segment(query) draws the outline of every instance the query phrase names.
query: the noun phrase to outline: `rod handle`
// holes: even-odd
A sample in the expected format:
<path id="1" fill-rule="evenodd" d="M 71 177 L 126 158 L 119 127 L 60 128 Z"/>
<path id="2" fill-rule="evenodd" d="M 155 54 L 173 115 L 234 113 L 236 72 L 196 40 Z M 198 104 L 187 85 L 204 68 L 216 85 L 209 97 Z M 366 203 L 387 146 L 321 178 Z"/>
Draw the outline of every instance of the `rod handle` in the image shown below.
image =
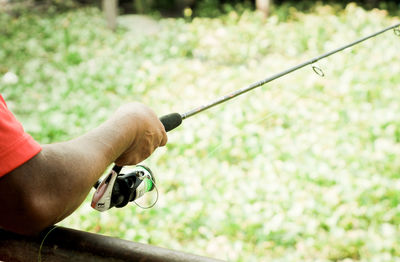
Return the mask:
<path id="1" fill-rule="evenodd" d="M 165 131 L 168 132 L 174 129 L 179 126 L 182 122 L 182 116 L 178 113 L 172 113 L 170 114 L 165 115 L 161 117 L 160 116 L 160 121 L 161 121 L 165 128 Z"/>

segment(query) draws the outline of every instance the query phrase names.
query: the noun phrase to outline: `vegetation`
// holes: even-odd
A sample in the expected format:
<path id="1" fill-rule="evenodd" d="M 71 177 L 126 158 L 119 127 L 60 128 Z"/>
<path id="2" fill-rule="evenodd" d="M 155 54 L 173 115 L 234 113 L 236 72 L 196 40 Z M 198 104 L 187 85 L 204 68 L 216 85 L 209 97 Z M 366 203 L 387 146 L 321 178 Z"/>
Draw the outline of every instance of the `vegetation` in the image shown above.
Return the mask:
<path id="1" fill-rule="evenodd" d="M 156 207 L 145 211 L 133 205 L 103 213 L 92 210 L 89 205 L 90 198 L 72 215 L 60 225 L 232 261 L 400 261 L 400 178 L 400 91 L 399 37 L 389 32 L 346 51 L 319 62 L 318 66 L 324 71 L 325 77 L 318 76 L 308 67 L 225 104 L 188 119 L 180 127 L 169 134 L 169 143 L 144 162 L 156 173 L 160 196 Z M 114 33 L 106 29 L 101 12 L 95 8 L 83 8 L 59 14 L 25 14 L 17 18 L 0 13 L 0 91 L 25 128 L 42 144 L 65 140 L 79 135 L 101 123 L 121 104 L 132 100 L 142 101 L 161 115 L 173 112 L 184 112 L 224 94 L 264 78 L 303 61 L 397 22 L 384 11 L 367 11 L 351 3 L 342 10 L 319 4 L 311 12 L 303 13 L 293 8 L 277 8 L 268 19 L 248 9 L 237 12 L 233 9 L 216 18 L 187 17 L 154 21 L 152 30 L 134 30 L 122 27 Z"/>

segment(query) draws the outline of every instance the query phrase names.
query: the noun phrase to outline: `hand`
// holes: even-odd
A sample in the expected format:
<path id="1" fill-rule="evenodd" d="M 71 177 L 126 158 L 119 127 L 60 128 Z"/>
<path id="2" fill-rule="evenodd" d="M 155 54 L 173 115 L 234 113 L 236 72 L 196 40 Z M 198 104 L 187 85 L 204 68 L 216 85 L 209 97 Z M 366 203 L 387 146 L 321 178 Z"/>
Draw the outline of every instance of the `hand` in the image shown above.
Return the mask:
<path id="1" fill-rule="evenodd" d="M 140 103 L 129 103 L 119 108 L 116 113 L 116 117 L 120 117 L 124 122 L 124 126 L 126 126 L 128 130 L 127 136 L 132 136 L 126 150 L 115 160 L 115 164 L 120 166 L 127 165 L 134 165 L 144 160 L 152 154 L 157 147 L 164 146 L 167 142 L 167 136 L 163 125 L 160 121 L 155 113 L 151 109 Z"/>

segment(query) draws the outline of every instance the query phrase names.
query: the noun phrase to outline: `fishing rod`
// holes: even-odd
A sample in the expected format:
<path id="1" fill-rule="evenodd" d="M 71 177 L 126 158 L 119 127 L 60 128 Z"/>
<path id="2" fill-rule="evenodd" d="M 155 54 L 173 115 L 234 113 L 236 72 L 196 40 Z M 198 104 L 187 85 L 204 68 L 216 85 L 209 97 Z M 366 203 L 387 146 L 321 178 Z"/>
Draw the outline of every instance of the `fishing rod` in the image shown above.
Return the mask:
<path id="1" fill-rule="evenodd" d="M 183 120 L 197 114 L 201 112 L 217 105 L 225 102 L 254 89 L 272 81 L 282 77 L 288 74 L 298 70 L 304 67 L 315 63 L 320 60 L 342 51 L 346 49 L 383 33 L 389 30 L 394 29 L 394 33 L 400 37 L 400 22 L 384 29 L 362 38 L 343 46 L 321 55 L 313 58 L 298 65 L 292 67 L 281 72 L 254 83 L 244 88 L 239 89 L 227 95 L 221 97 L 209 103 L 195 108 L 187 112 L 182 114 L 176 113 L 169 114 L 161 117 L 160 120 L 164 125 L 167 132 L 173 130 L 181 124 Z M 321 75 L 322 72 L 316 67 L 313 67 L 313 69 L 316 73 Z"/>
<path id="2" fill-rule="evenodd" d="M 139 164 L 130 174 L 119 174 L 123 167 L 114 165 L 110 173 L 102 182 L 98 181 L 95 186 L 96 190 L 92 200 L 92 207 L 99 211 L 106 211 L 114 206 L 119 207 L 123 207 L 129 202 L 134 201 L 142 196 L 147 192 L 151 191 L 156 188 L 155 183 L 154 176 L 149 168 Z M 206 104 L 197 107 L 185 113 L 173 113 L 162 116 L 160 120 L 164 126 L 166 133 L 180 126 L 183 120 L 193 116 L 210 108 L 230 100 L 263 85 L 300 69 L 308 65 L 312 65 L 318 61 L 339 52 L 393 29 L 395 35 L 400 36 L 400 22 L 393 25 L 328 52 L 318 56 L 264 79 L 251 84 L 248 86 L 232 92 Z M 322 70 L 315 66 L 312 67 L 314 72 L 321 76 L 325 76 Z"/>

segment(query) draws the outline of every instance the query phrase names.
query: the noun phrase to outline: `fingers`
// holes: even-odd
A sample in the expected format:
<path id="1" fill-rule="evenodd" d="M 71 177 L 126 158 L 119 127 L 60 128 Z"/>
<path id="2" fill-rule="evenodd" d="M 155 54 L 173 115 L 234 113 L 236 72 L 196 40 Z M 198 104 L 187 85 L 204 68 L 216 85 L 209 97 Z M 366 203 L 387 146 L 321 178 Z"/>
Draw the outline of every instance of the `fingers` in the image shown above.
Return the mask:
<path id="1" fill-rule="evenodd" d="M 160 146 L 165 146 L 168 140 L 167 134 L 163 125 L 154 112 L 149 108 L 142 104 L 136 103 L 132 103 L 125 105 L 119 109 L 119 113 L 123 116 L 128 115 L 128 122 L 130 122 L 131 132 L 128 133 L 133 136 L 132 137 L 131 143 L 127 148 L 114 162 L 118 165 L 134 165 L 146 159 Z"/>
<path id="2" fill-rule="evenodd" d="M 119 158 L 115 160 L 115 164 L 122 166 L 127 165 L 133 165 L 137 164 L 141 162 L 147 158 L 153 153 L 155 149 L 150 146 L 144 146 L 141 148 L 137 148 L 130 152 L 126 152 L 119 157 Z"/>
<path id="3" fill-rule="evenodd" d="M 133 145 L 119 157 L 115 162 L 118 165 L 133 165 L 141 162 L 149 157 L 158 147 L 166 144 L 167 138 L 166 134 L 157 135 L 156 134 L 144 136 L 140 139 L 138 139 L 137 144 Z"/>
<path id="4" fill-rule="evenodd" d="M 159 144 L 160 148 L 162 146 L 165 146 L 168 140 L 168 138 L 166 134 L 162 139 Z"/>
<path id="5" fill-rule="evenodd" d="M 165 146 L 168 140 L 167 134 L 164 128 L 164 126 L 163 126 L 160 138 L 161 138 L 158 144 L 158 146 Z"/>

